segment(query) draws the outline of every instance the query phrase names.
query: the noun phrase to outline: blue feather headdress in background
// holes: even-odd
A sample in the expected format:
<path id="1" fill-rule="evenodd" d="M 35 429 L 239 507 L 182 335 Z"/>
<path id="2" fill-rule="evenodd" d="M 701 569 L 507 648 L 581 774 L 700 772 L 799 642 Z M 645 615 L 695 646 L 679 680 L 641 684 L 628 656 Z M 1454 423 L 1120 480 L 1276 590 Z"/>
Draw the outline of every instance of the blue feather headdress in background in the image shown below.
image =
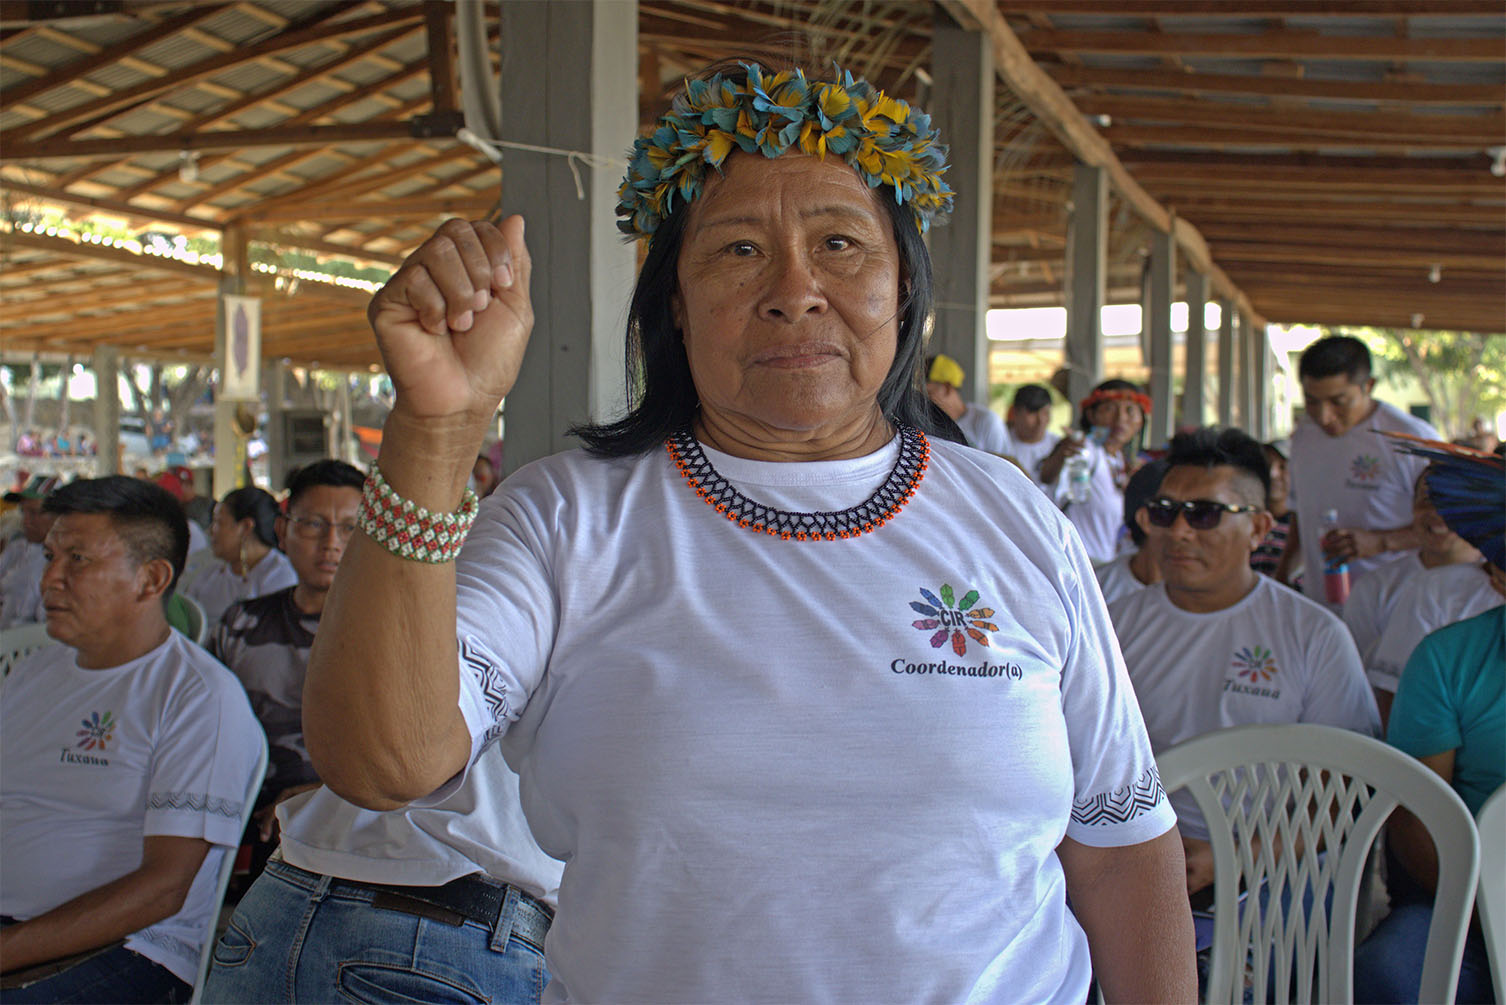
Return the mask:
<path id="1" fill-rule="evenodd" d="M 1506 461 L 1501 456 L 1466 447 L 1394 432 L 1385 432 L 1398 450 L 1428 459 L 1431 463 L 1424 476 L 1430 501 L 1449 528 L 1480 551 L 1490 563 L 1506 571 Z"/>

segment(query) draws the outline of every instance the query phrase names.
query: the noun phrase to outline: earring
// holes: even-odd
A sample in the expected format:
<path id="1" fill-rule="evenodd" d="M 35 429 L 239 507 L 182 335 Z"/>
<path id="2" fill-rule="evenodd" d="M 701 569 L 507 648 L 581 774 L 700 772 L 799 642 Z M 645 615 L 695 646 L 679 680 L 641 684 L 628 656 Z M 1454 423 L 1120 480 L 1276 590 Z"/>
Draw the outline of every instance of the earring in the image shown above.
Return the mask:
<path id="1" fill-rule="evenodd" d="M 247 574 L 249 570 L 246 540 L 244 534 L 240 537 L 239 546 L 239 575 L 243 577 Z"/>

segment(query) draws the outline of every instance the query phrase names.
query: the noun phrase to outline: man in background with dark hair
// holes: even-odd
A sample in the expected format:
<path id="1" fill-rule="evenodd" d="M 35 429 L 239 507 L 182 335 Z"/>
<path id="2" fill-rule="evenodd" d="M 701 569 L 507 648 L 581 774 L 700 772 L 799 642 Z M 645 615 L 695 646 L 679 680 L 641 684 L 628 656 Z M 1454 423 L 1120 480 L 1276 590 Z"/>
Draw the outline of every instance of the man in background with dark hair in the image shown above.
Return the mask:
<path id="1" fill-rule="evenodd" d="M 5 494 L 4 501 L 18 504 L 21 518 L 21 535 L 8 543 L 0 554 L 0 630 L 42 620 L 43 616 L 39 584 L 45 564 L 43 542 L 54 518 L 43 510 L 45 497 L 60 483 L 58 477 L 37 475 L 16 490 Z"/>
<path id="2" fill-rule="evenodd" d="M 1013 459 L 1037 485 L 1041 485 L 1040 464 L 1060 439 L 1060 435 L 1049 431 L 1052 399 L 1048 390 L 1039 384 L 1025 384 L 1016 390 L 1005 418 L 1006 435 L 1004 455 Z"/>
<path id="3" fill-rule="evenodd" d="M 326 458 L 300 468 L 289 474 L 286 512 L 275 521 L 279 543 L 297 575 L 296 585 L 231 605 L 223 615 L 210 640 L 209 650 L 227 665 L 243 685 L 270 744 L 270 762 L 251 829 L 254 877 L 274 849 L 275 804 L 320 784 L 304 743 L 302 720 L 302 693 L 309 652 L 330 587 L 348 542 L 356 529 L 364 475 L 350 463 Z"/>
<path id="4" fill-rule="evenodd" d="M 219 862 L 239 844 L 241 811 L 262 750 L 262 735 L 241 688 L 221 664 L 167 625 L 163 609 L 184 564 L 189 533 L 179 504 L 162 488 L 130 477 L 76 481 L 49 494 L 43 508 L 55 518 L 45 540 L 47 564 L 40 583 L 48 633 L 62 645 L 46 646 L 14 668 L 0 697 L 0 802 L 4 805 L 5 835 L 0 851 L 0 957 L 6 1002 L 83 1001 L 187 1001 L 215 904 Z"/>
<path id="5" fill-rule="evenodd" d="M 1412 486 L 1425 465 L 1422 459 L 1394 451 L 1379 431 L 1396 431 L 1431 439 L 1440 438 L 1431 425 L 1371 396 L 1375 385 L 1368 348 L 1355 337 L 1333 336 L 1317 340 L 1304 351 L 1298 367 L 1306 414 L 1291 438 L 1290 472 L 1304 565 L 1303 588 L 1308 597 L 1323 603 L 1325 561 L 1347 560 L 1351 582 L 1419 544 L 1412 523 Z M 1324 517 L 1331 511 L 1337 516 L 1337 530 L 1326 529 Z"/>
<path id="6" fill-rule="evenodd" d="M 1117 556 L 1111 561 L 1095 567 L 1095 574 L 1106 603 L 1110 604 L 1144 587 L 1160 582 L 1161 574 L 1154 554 L 1148 547 L 1144 507 L 1156 495 L 1168 466 L 1164 459 L 1145 463 L 1129 480 L 1125 488 L 1124 524 L 1130 535 L 1134 548 Z"/>
<path id="7" fill-rule="evenodd" d="M 1270 478 L 1260 443 L 1237 429 L 1204 429 L 1175 436 L 1157 495 L 1141 511 L 1148 542 L 1164 580 L 1110 604 L 1110 612 L 1154 751 L 1159 753 L 1197 735 L 1219 729 L 1252 724 L 1321 723 L 1377 736 L 1380 720 L 1357 650 L 1342 622 L 1329 611 L 1251 569 L 1248 558 L 1270 529 L 1271 518 L 1265 507 Z M 1172 796 L 1187 855 L 1189 895 L 1211 884 L 1214 872 L 1206 825 L 1186 790 Z"/>

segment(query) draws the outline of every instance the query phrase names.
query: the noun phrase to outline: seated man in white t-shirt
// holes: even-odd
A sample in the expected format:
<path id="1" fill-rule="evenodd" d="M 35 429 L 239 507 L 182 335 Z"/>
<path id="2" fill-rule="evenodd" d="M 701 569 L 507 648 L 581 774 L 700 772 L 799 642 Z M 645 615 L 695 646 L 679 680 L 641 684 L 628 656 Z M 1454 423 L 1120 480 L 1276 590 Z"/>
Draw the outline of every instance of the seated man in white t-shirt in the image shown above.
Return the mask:
<path id="1" fill-rule="evenodd" d="M 1129 480 L 1125 487 L 1124 524 L 1130 535 L 1135 550 L 1121 553 L 1109 562 L 1096 565 L 1094 571 L 1106 603 L 1110 604 L 1142 588 L 1161 582 L 1161 573 L 1154 554 L 1148 546 L 1143 509 L 1148 501 L 1156 495 L 1167 468 L 1166 460 L 1156 460 L 1144 464 Z"/>
<path id="2" fill-rule="evenodd" d="M 1041 463 L 1060 440 L 1060 435 L 1049 430 L 1052 401 L 1049 390 L 1039 384 L 1026 384 L 1017 388 L 1005 417 L 1006 439 L 1003 454 L 1016 462 L 1037 485 L 1043 485 L 1040 473 Z"/>
<path id="3" fill-rule="evenodd" d="M 1144 526 L 1163 577 L 1162 584 L 1139 590 L 1109 607 L 1154 751 L 1158 753 L 1193 737 L 1218 729 L 1250 724 L 1321 723 L 1375 735 L 1379 732 L 1378 712 L 1352 639 L 1336 615 L 1251 569 L 1248 558 L 1268 532 L 1272 518 L 1265 509 L 1269 474 L 1260 443 L 1237 429 L 1202 429 L 1174 437 L 1167 460 L 1169 466 L 1156 498 L 1146 505 Z M 1214 875 L 1206 825 L 1185 789 L 1172 797 L 1187 856 L 1189 895 L 1210 885 Z"/>
<path id="4" fill-rule="evenodd" d="M 995 454 L 1005 454 L 1008 442 L 1008 436 L 1003 420 L 989 408 L 976 406 L 965 401 L 959 392 L 965 378 L 965 371 L 954 359 L 942 353 L 926 358 L 926 391 L 931 400 L 956 423 L 966 437 L 968 445 Z"/>
<path id="5" fill-rule="evenodd" d="M 264 742 L 244 693 L 226 668 L 166 624 L 164 607 L 183 565 L 189 535 L 181 508 L 163 489 L 135 478 L 116 476 L 75 482 L 54 491 L 43 505 L 56 518 L 45 540 L 47 565 L 40 583 L 48 633 L 61 644 L 45 647 L 15 668 L 0 695 L 0 797 L 5 825 L 0 850 L 0 958 L 6 1002 L 95 1001 L 187 1001 L 204 937 L 215 910 L 219 864 L 238 844 L 242 811 Z"/>

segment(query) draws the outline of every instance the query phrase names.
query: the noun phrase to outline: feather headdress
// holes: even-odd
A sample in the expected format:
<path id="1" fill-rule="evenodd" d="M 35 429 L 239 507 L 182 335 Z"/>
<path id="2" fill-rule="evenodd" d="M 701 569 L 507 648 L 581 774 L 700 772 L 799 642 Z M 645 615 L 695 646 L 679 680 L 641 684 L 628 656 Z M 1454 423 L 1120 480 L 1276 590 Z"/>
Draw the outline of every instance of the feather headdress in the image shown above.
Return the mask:
<path id="1" fill-rule="evenodd" d="M 919 229 L 924 233 L 935 219 L 951 212 L 953 193 L 943 180 L 947 152 L 927 114 L 836 67 L 833 81 L 811 80 L 799 69 L 770 74 L 757 63 L 740 63 L 743 73 L 718 74 L 706 80 L 690 79 L 651 133 L 637 139 L 629 155 L 628 173 L 619 191 L 618 228 L 633 237 L 648 238 L 678 205 L 691 202 L 700 194 L 708 167 L 719 170 L 734 150 L 776 158 L 792 150 L 823 159 L 829 154 L 843 158 L 871 188 L 889 186 L 897 204 L 910 206 Z"/>
<path id="2" fill-rule="evenodd" d="M 1431 463 L 1424 476 L 1430 501 L 1449 528 L 1476 548 L 1497 568 L 1506 569 L 1506 461 L 1501 456 L 1462 446 L 1422 438 L 1398 432 L 1384 432 L 1398 450 L 1428 459 Z"/>

